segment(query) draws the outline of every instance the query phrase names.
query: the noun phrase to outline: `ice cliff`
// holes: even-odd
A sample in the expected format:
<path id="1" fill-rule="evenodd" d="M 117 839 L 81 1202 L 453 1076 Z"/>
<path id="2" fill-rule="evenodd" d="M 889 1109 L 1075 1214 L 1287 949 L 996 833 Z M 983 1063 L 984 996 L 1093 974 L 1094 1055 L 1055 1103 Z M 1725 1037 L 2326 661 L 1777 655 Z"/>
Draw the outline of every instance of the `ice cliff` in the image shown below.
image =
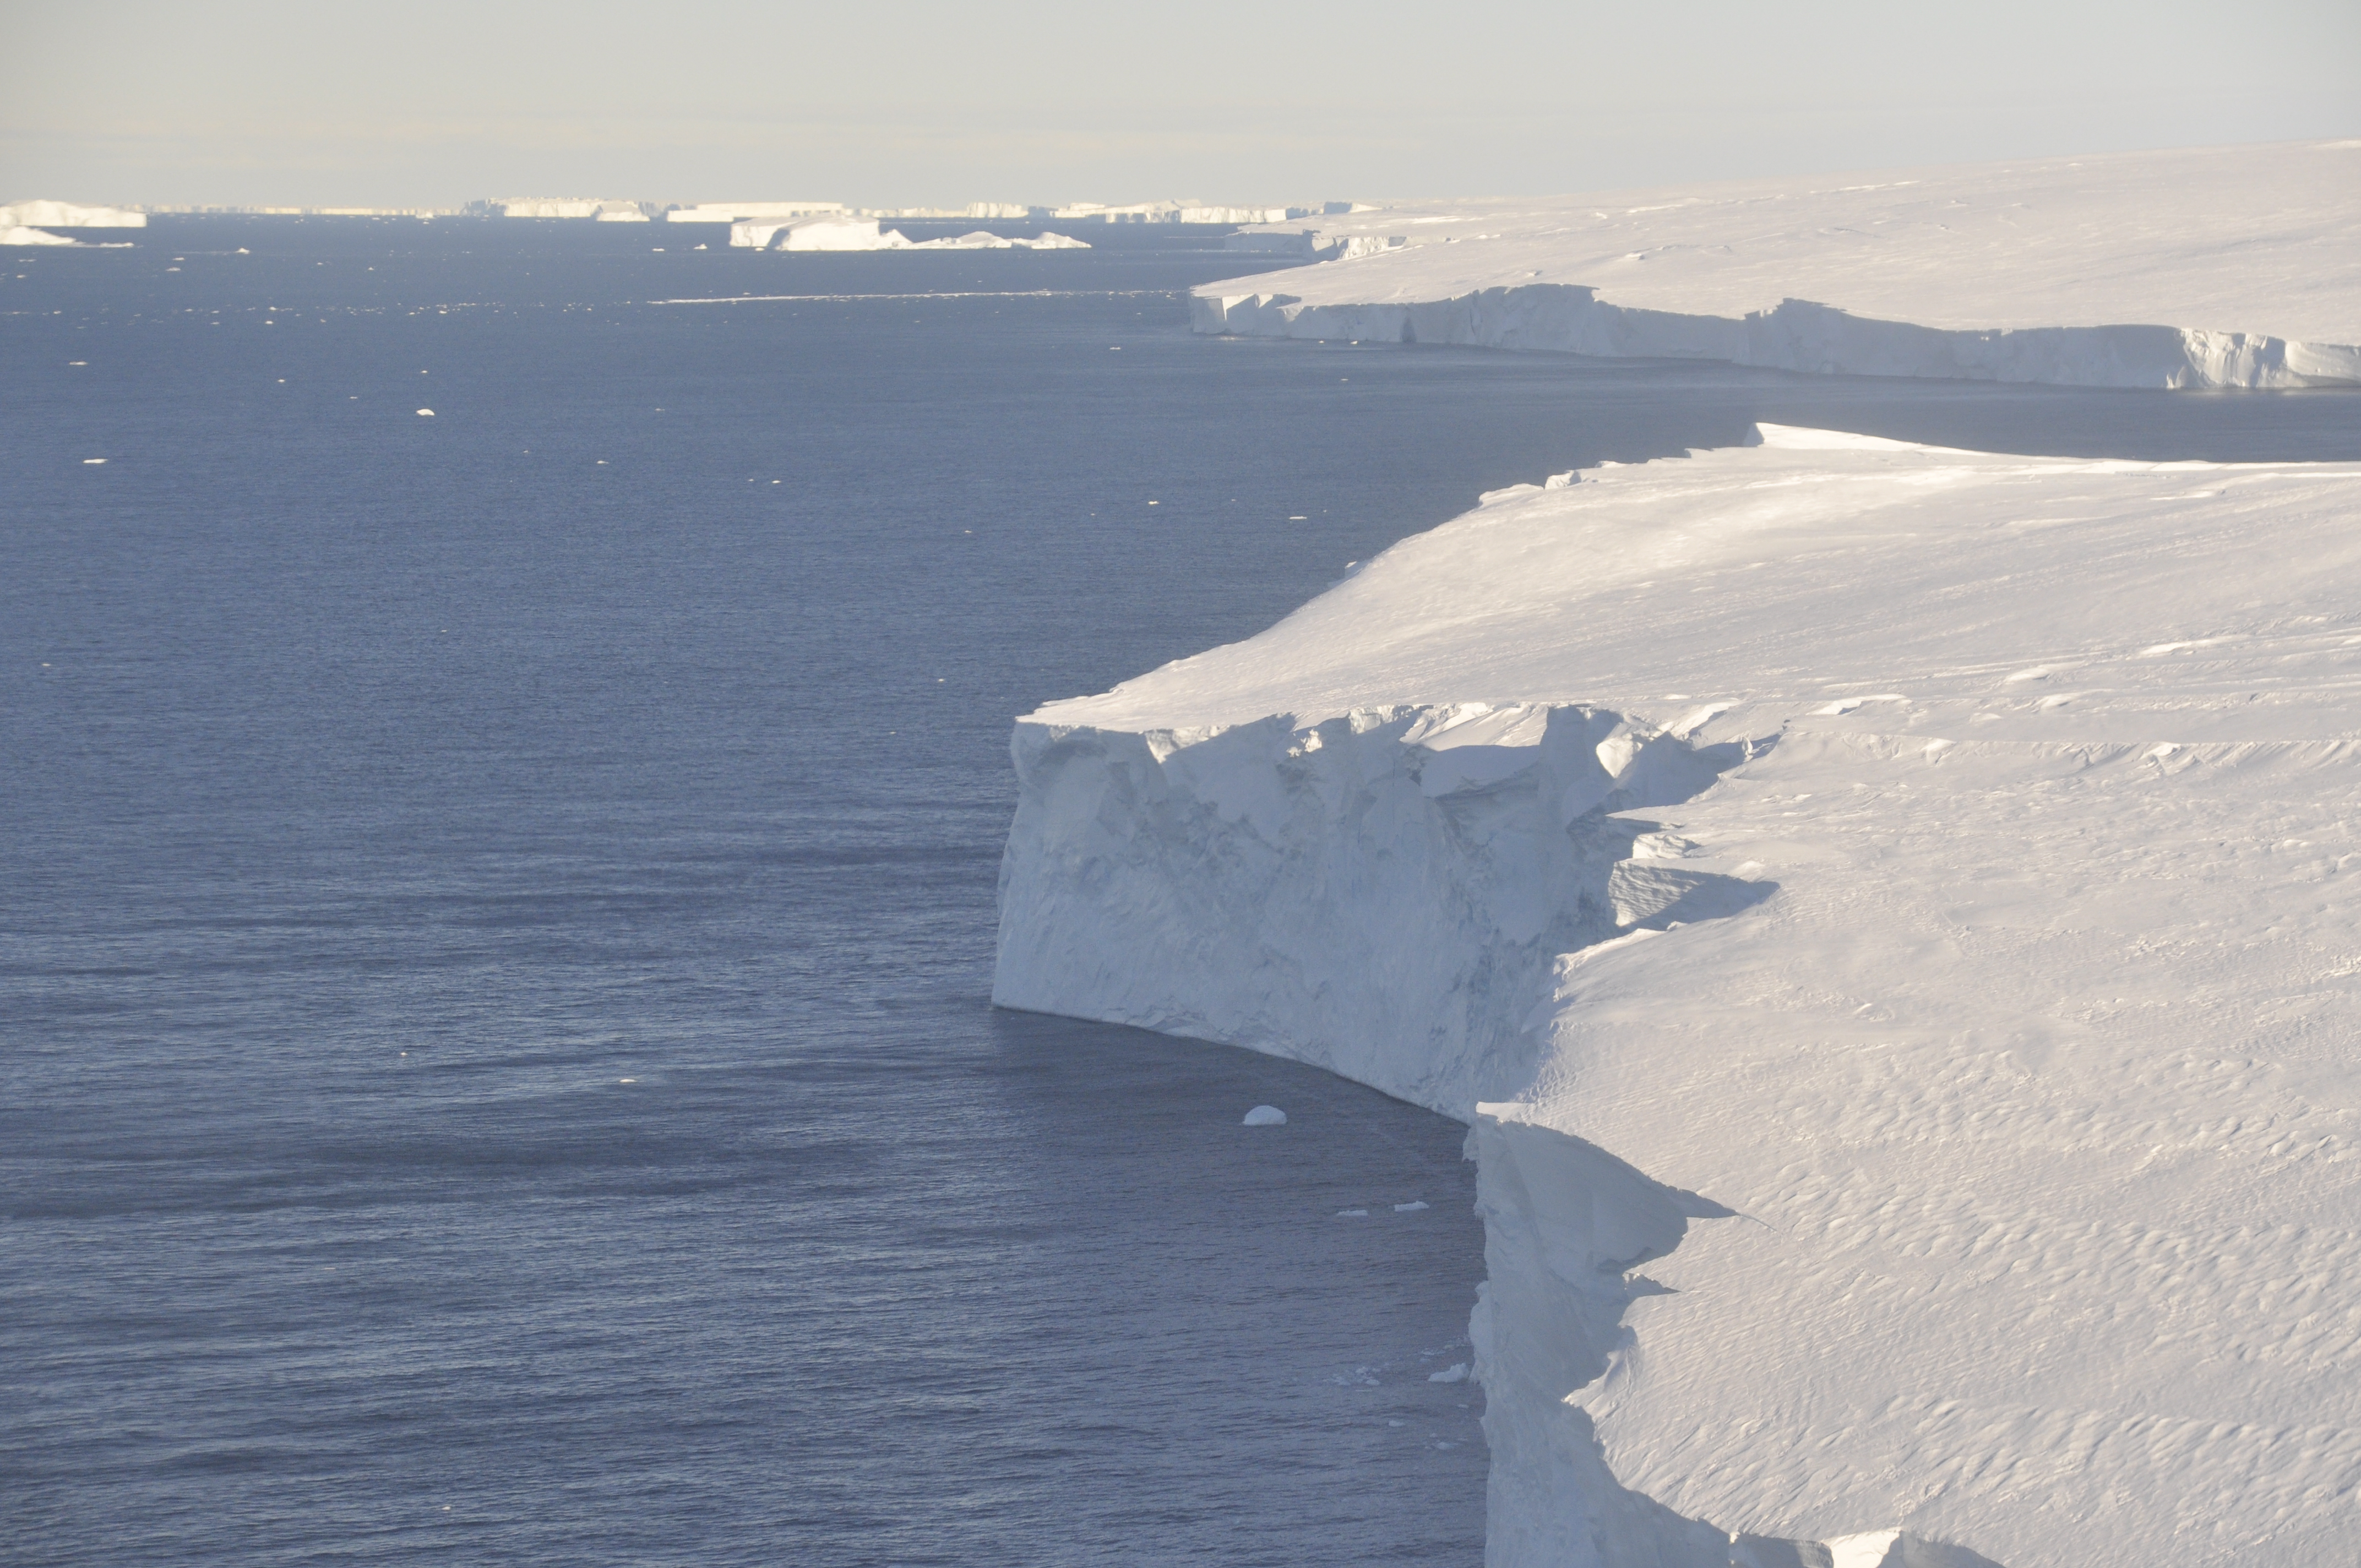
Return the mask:
<path id="1" fill-rule="evenodd" d="M 107 206 L 86 206 L 50 200 L 30 200 L 0 206 L 0 230 L 25 227 L 49 229 L 84 227 L 145 227 L 148 219 L 145 212 Z"/>
<path id="2" fill-rule="evenodd" d="M 980 230 L 938 239 L 913 241 L 898 230 L 884 229 L 878 220 L 818 216 L 789 221 L 753 219 L 732 224 L 730 243 L 734 247 L 807 252 L 847 251 L 975 249 L 1089 249 L 1087 243 L 1048 231 L 1033 238 L 1003 237 Z"/>
<path id="3" fill-rule="evenodd" d="M 1806 372 L 1923 376 L 2129 387 L 2285 387 L 2361 378 L 2361 140 L 1893 171 L 1842 180 L 1757 181 L 1530 202 L 1409 203 L 1240 240 L 1332 262 L 1198 289 L 1191 308 L 1199 332 L 1467 345 L 1627 356 L 1697 357 Z"/>
<path id="4" fill-rule="evenodd" d="M 1472 1321 L 1490 1444 L 1489 1563 L 2074 1568 L 2289 1568 L 2344 1559 L 2361 1519 L 2361 466 L 2153 464 L 1996 456 L 1773 427 L 1760 444 L 1520 485 L 1385 554 L 1268 632 L 1018 721 L 1020 801 L 1004 866 L 996 1002 L 1233 1042 L 1312 1062 L 1471 1124 L 1488 1274 Z"/>

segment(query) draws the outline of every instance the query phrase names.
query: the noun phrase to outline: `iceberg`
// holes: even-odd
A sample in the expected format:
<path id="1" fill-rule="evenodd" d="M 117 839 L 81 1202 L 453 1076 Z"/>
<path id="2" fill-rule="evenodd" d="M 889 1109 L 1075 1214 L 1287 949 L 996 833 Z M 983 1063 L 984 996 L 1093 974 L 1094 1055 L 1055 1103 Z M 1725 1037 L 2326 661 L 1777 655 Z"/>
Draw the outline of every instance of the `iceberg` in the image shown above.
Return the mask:
<path id="1" fill-rule="evenodd" d="M 961 236 L 918 242 L 907 247 L 915 249 L 1001 249 L 1005 248 L 1060 249 L 1091 248 L 1087 242 L 1047 231 L 1033 238 L 999 236 L 979 229 Z"/>
<path id="2" fill-rule="evenodd" d="M 15 230 L 20 228 L 146 227 L 148 214 L 141 211 L 108 206 L 85 206 L 50 200 L 28 200 L 0 206 L 0 230 Z M 46 243 L 11 238 L 5 243 L 17 244 Z"/>
<path id="3" fill-rule="evenodd" d="M 747 220 L 732 224 L 730 242 L 731 247 L 796 251 L 863 251 L 910 248 L 913 243 L 896 230 L 883 230 L 878 220 L 826 216 L 780 220 Z"/>
<path id="4" fill-rule="evenodd" d="M 739 247 L 796 251 L 959 250 L 1021 248 L 1051 249 L 1091 247 L 1084 242 L 1048 231 L 1032 239 L 1003 237 L 980 230 L 955 236 L 915 242 L 897 230 L 884 229 L 879 220 L 829 216 L 782 220 L 746 220 L 732 225 L 730 244 Z"/>
<path id="5" fill-rule="evenodd" d="M 1488 1563 L 2072 1568 L 2301 1568 L 2349 1555 L 2361 1455 L 2361 465 L 2157 463 L 2004 456 L 1765 425 L 1753 444 L 1519 484 L 1383 554 L 1266 632 L 1020 718 L 1011 742 L 1021 793 L 1003 865 L 995 1003 L 1238 1044 L 1318 1065 L 1468 1124 L 1487 1248 L 1470 1332 L 1491 1453 Z"/>
<path id="6" fill-rule="evenodd" d="M 18 225 L 0 228 L 0 246 L 14 247 L 81 247 L 82 242 L 38 228 Z"/>
<path id="7" fill-rule="evenodd" d="M 1451 344 L 1609 356 L 1707 358 L 1801 372 L 1937 377 L 2110 387 L 2279 387 L 2361 382 L 2361 139 L 1907 170 L 1823 181 L 1762 181 L 1545 200 L 1411 203 L 1336 216 L 1316 229 L 1256 230 L 1235 243 L 1304 257 L 1319 265 L 1200 288 L 1191 302 L 1194 328 L 1202 333 Z"/>

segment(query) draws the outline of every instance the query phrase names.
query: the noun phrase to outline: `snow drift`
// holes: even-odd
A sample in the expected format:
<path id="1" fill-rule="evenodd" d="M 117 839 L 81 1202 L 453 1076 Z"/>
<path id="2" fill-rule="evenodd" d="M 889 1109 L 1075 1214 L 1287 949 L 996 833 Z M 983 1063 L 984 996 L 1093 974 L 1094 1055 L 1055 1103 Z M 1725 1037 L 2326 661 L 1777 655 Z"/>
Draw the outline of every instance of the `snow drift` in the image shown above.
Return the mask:
<path id="1" fill-rule="evenodd" d="M 2090 1567 L 2315 1564 L 2345 1552 L 2361 1516 L 2361 1072 L 2351 1053 L 2361 969 L 2361 466 L 2154 464 L 1995 456 L 1773 427 L 1760 444 L 1515 487 L 1384 555 L 1267 633 L 1021 719 L 1013 744 L 1022 790 L 1004 869 L 996 1002 L 1229 1041 L 1310 1061 L 1469 1122 L 1488 1244 L 1473 1334 L 1492 1452 L 1490 1563 Z"/>
<path id="2" fill-rule="evenodd" d="M 1949 377 L 2121 387 L 2287 387 L 2361 378 L 2361 140 L 1897 171 L 1841 181 L 1749 182 L 1543 201 L 1406 204 L 1239 240 L 1334 262 L 1198 289 L 1191 310 L 1199 332 L 1479 345 L 1628 356 L 1697 357 L 1806 372 Z"/>

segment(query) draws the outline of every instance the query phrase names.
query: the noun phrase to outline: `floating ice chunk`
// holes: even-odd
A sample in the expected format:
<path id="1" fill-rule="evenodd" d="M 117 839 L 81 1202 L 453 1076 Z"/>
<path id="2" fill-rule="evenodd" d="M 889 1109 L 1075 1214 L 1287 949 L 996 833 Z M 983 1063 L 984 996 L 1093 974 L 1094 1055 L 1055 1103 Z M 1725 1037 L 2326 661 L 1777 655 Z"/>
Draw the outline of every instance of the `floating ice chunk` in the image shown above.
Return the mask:
<path id="1" fill-rule="evenodd" d="M 1276 1107 L 1266 1104 L 1259 1104 L 1249 1110 L 1243 1119 L 1242 1124 L 1249 1126 L 1283 1125 L 1288 1121 L 1284 1112 Z"/>
<path id="2" fill-rule="evenodd" d="M 922 241 L 909 247 L 916 249 L 987 249 L 1017 248 L 1038 249 L 1090 248 L 1088 243 L 1046 231 L 1036 238 L 1005 237 L 979 230 L 956 236 Z"/>
<path id="3" fill-rule="evenodd" d="M 16 247 L 78 247 L 82 243 L 66 236 L 51 234 L 42 229 L 18 225 L 12 225 L 0 229 L 0 246 Z"/>
<path id="4" fill-rule="evenodd" d="M 1458 1363 L 1429 1376 L 1428 1381 L 1432 1383 L 1452 1384 L 1466 1381 L 1469 1376 L 1469 1364 Z"/>
<path id="5" fill-rule="evenodd" d="M 417 415 L 421 417 L 434 417 L 434 410 L 423 408 L 416 411 Z"/>
<path id="6" fill-rule="evenodd" d="M 99 466 L 106 463 L 107 459 L 101 457 L 82 460 L 84 466 Z"/>
<path id="7" fill-rule="evenodd" d="M 1413 1201 L 1409 1202 L 1393 1205 L 1394 1212 L 1398 1213 L 1412 1212 L 1427 1210 L 1430 1206 L 1422 1201 Z"/>
<path id="8" fill-rule="evenodd" d="M 1368 1217 L 1369 1212 L 1367 1208 L 1339 1211 L 1336 1217 L 1358 1218 Z"/>

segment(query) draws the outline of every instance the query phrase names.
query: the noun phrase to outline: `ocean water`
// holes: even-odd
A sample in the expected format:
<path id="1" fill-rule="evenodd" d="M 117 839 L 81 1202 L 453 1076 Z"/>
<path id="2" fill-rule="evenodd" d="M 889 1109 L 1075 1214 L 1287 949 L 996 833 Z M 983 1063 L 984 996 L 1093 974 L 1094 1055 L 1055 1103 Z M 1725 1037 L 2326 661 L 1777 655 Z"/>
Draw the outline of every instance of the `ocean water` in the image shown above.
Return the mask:
<path id="1" fill-rule="evenodd" d="M 1012 802 L 1008 718 L 1268 624 L 1361 558 L 1514 480 L 1735 440 L 1756 417 L 2003 449 L 2151 456 L 2361 458 L 2361 397 L 2166 395 L 1803 378 L 1734 368 L 1191 338 L 1180 290 L 1241 270 L 1206 233 L 1104 233 L 1092 252 L 783 257 L 686 248 L 718 234 L 652 225 L 161 219 L 126 250 L 0 254 L 0 1556 L 19 1563 L 1476 1563 L 1482 1553 L 1480 1390 L 1429 1376 L 1460 1360 L 1482 1249 L 1456 1126 L 1307 1068 L 1221 1047 L 989 1008 L 994 875 Z M 1288 1109 L 1284 1129 L 1237 1124 L 1261 1101 Z"/>

